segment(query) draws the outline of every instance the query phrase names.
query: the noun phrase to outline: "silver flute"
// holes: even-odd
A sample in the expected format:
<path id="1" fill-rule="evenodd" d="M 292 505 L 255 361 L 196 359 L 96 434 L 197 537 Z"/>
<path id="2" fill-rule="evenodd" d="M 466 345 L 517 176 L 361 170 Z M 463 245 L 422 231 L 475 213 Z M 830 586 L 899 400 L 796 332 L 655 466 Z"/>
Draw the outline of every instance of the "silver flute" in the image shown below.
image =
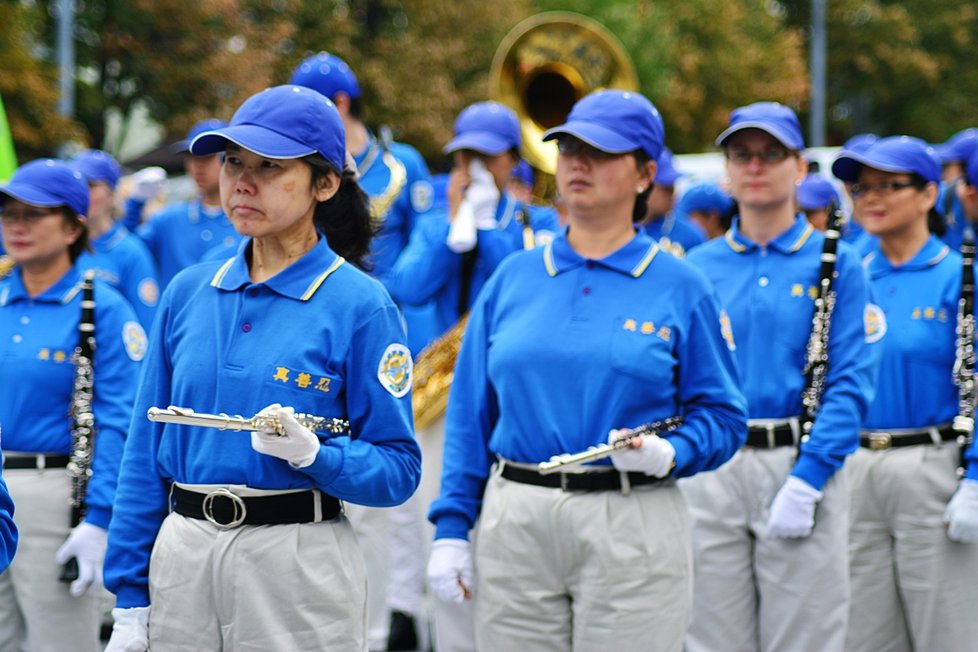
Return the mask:
<path id="1" fill-rule="evenodd" d="M 621 438 L 610 444 L 606 443 L 591 447 L 582 452 L 571 454 L 564 454 L 553 456 L 548 461 L 539 463 L 537 468 L 540 473 L 544 475 L 565 470 L 567 466 L 572 466 L 594 461 L 608 457 L 613 453 L 630 446 L 633 441 L 640 437 L 647 435 L 655 435 L 677 429 L 682 423 L 682 417 L 674 416 L 665 419 L 648 423 L 635 428 L 626 436 Z"/>
<path id="2" fill-rule="evenodd" d="M 273 431 L 280 435 L 285 435 L 284 427 L 276 417 L 269 415 L 256 415 L 248 418 L 238 415 L 198 413 L 189 408 L 173 406 L 166 408 L 150 407 L 147 411 L 147 417 L 150 421 L 237 431 Z M 305 414 L 297 413 L 293 416 L 303 426 L 314 432 L 320 431 L 338 435 L 351 435 L 350 425 L 347 420 L 336 418 L 328 418 Z"/>

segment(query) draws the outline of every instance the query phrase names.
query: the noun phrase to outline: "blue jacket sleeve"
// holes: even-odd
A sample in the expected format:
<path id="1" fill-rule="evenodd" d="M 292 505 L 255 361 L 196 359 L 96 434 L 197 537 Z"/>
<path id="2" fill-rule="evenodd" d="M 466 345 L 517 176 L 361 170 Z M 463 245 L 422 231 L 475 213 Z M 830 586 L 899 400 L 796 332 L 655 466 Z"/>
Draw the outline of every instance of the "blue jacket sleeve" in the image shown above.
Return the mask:
<path id="1" fill-rule="evenodd" d="M 145 206 L 145 202 L 130 197 L 125 202 L 123 215 L 119 221 L 130 231 L 135 232 L 142 222 L 142 212 Z"/>
<path id="2" fill-rule="evenodd" d="M 151 254 L 140 238 L 132 238 L 133 247 L 125 263 L 125 268 L 122 272 L 120 291 L 133 308 L 141 325 L 147 330 L 151 327 L 155 316 L 159 298 L 159 280 Z"/>
<path id="3" fill-rule="evenodd" d="M 472 309 L 457 360 L 446 413 L 444 453 L 440 495 L 431 506 L 429 520 L 436 525 L 435 538 L 453 538 L 466 539 L 480 512 L 484 490 L 493 460 L 488 443 L 498 417 L 498 405 L 488 375 L 487 361 L 489 345 L 487 307 L 488 291 L 482 294 Z"/>
<path id="4" fill-rule="evenodd" d="M 445 243 L 450 228 L 444 213 L 432 213 L 420 221 L 412 233 L 408 244 L 397 260 L 386 285 L 395 302 L 404 305 L 421 306 L 432 300 L 445 285 L 458 276 L 462 257 L 450 250 Z"/>
<path id="5" fill-rule="evenodd" d="M 13 558 L 17 548 L 18 540 L 18 531 L 13 519 L 14 511 L 14 506 L 5 483 L 0 477 L 0 573 L 5 571 Z"/>
<path id="6" fill-rule="evenodd" d="M 832 475 L 844 464 L 845 457 L 858 448 L 860 427 L 874 398 L 881 347 L 867 343 L 865 321 L 867 305 L 872 302 L 872 290 L 867 274 L 853 250 L 844 243 L 840 243 L 837 268 L 838 276 L 833 287 L 837 289 L 829 336 L 828 371 L 819 409 L 808 441 L 801 445 L 800 455 L 791 473 L 820 491 Z"/>

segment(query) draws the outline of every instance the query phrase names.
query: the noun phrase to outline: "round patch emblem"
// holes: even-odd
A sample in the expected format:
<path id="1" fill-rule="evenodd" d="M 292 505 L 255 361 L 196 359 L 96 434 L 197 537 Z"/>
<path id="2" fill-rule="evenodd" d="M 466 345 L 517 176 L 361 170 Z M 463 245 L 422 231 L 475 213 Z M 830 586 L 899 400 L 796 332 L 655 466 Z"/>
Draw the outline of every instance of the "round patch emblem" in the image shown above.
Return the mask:
<path id="1" fill-rule="evenodd" d="M 127 355 L 134 361 L 141 361 L 146 354 L 148 342 L 145 331 L 139 323 L 133 321 L 129 321 L 124 324 L 122 335 Z"/>
<path id="2" fill-rule="evenodd" d="M 411 186 L 410 197 L 412 206 L 415 212 L 420 213 L 428 211 L 432 205 L 434 192 L 431 183 L 424 180 L 414 182 Z"/>
<path id="3" fill-rule="evenodd" d="M 720 314 L 720 318 L 721 334 L 726 343 L 729 350 L 734 351 L 736 350 L 736 346 L 734 338 L 730 319 L 725 309 L 721 309 Z"/>
<path id="4" fill-rule="evenodd" d="M 138 284 L 137 292 L 139 299 L 147 306 L 151 307 L 157 304 L 159 296 L 159 290 L 156 281 L 150 278 L 145 278 Z"/>
<path id="5" fill-rule="evenodd" d="M 883 338 L 887 330 L 887 324 L 884 312 L 879 306 L 867 302 L 864 313 L 865 341 L 868 343 L 874 343 Z"/>
<path id="6" fill-rule="evenodd" d="M 378 379 L 384 388 L 395 397 L 399 398 L 405 396 L 411 388 L 411 379 L 413 363 L 409 350 L 402 344 L 392 344 L 387 347 L 382 356 L 378 368 Z"/>
<path id="7" fill-rule="evenodd" d="M 545 246 L 552 242 L 555 236 L 554 232 L 549 230 L 542 229 L 534 233 L 535 244 L 538 246 Z"/>

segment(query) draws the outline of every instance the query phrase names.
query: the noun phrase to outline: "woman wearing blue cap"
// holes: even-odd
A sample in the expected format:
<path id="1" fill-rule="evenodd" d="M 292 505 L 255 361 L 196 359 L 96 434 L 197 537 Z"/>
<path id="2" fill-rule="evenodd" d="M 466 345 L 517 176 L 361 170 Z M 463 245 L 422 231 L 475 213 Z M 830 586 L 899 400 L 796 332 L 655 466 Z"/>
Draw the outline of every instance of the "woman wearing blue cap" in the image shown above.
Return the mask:
<path id="1" fill-rule="evenodd" d="M 832 167 L 834 175 L 848 183 L 866 231 L 879 239 L 864 261 L 887 321 L 876 397 L 864 421 L 859 449 L 847 463 L 851 492 L 850 554 L 852 599 L 846 649 L 850 652 L 889 650 L 967 650 L 978 642 L 978 623 L 973 614 L 978 601 L 978 465 L 974 450 L 965 450 L 966 475 L 959 481 L 955 471 L 963 458 L 952 423 L 959 413 L 959 390 L 955 386 L 957 353 L 964 345 L 956 334 L 962 287 L 962 257 L 930 233 L 927 221 L 937 199 L 941 168 L 932 148 L 918 138 L 895 136 L 879 140 L 862 153 L 843 151 Z"/>
<path id="2" fill-rule="evenodd" d="M 731 355 L 732 341 L 724 337 L 720 310 L 709 284 L 698 272 L 668 254 L 633 224 L 643 212 L 663 141 L 663 124 L 655 107 L 639 94 L 611 90 L 590 94 L 575 105 L 565 123 L 544 135 L 558 141 L 557 187 L 570 212 L 569 228 L 545 247 L 515 254 L 502 262 L 475 302 L 459 356 L 448 408 L 441 493 L 429 515 L 437 530 L 428 572 L 431 585 L 441 600 L 474 600 L 478 649 L 561 650 L 682 650 L 690 596 L 689 536 L 685 508 L 674 479 L 719 466 L 743 443 L 745 414 Z M 669 433 L 642 435 L 630 447 L 594 464 L 544 476 L 536 466 L 557 454 L 577 452 L 627 434 L 623 430 L 679 414 L 683 425 Z M 467 536 L 479 518 L 474 552 Z"/>
<path id="3" fill-rule="evenodd" d="M 687 188 L 678 201 L 675 211 L 677 216 L 681 219 L 685 219 L 697 226 L 705 233 L 708 241 L 721 236 L 729 229 L 735 204 L 727 193 L 717 183 L 703 182 Z"/>
<path id="4" fill-rule="evenodd" d="M 705 235 L 696 225 L 682 219 L 678 211 L 674 211 L 675 185 L 682 175 L 673 163 L 673 155 L 670 149 L 664 147 L 657 162 L 656 182 L 648 197 L 646 215 L 639 221 L 648 235 L 658 242 L 663 249 L 679 257 L 685 256 L 686 252 L 706 240 Z"/>
<path id="5" fill-rule="evenodd" d="M 366 649 L 365 617 L 366 583 L 361 553 L 339 501 L 387 507 L 406 501 L 418 483 L 420 460 L 411 425 L 411 360 L 398 310 L 380 284 L 358 269 L 369 250 L 372 228 L 367 200 L 347 159 L 342 122 L 332 102 L 312 89 L 289 85 L 270 88 L 249 98 L 236 112 L 230 126 L 201 134 L 190 145 L 196 156 L 224 152 L 220 181 L 222 205 L 247 242 L 231 260 L 196 265 L 177 275 L 163 295 L 128 438 L 110 535 L 106 583 L 117 596 L 116 622 L 109 650 L 259 649 L 263 650 Z M 267 416 L 281 426 L 279 435 L 266 421 L 251 436 L 230 430 L 143 421 L 149 407 L 179 405 L 201 412 Z M 295 413 L 348 420 L 352 436 L 314 434 Z"/>
<path id="6" fill-rule="evenodd" d="M 20 167 L 0 192 L 3 244 L 16 267 L 0 284 L 0 420 L 3 428 L 4 475 L 17 508 L 16 520 L 21 536 L 17 558 L 0 577 L 0 650 L 99 650 L 102 563 L 126 428 L 130 419 L 139 365 L 147 340 L 129 304 L 114 289 L 100 281 L 84 282 L 78 261 L 87 244 L 85 217 L 89 209 L 89 189 L 82 174 L 54 160 L 37 160 Z M 77 578 L 68 585 L 61 566 L 73 557 Z"/>
<path id="7" fill-rule="evenodd" d="M 115 190 L 121 175 L 121 168 L 112 156 L 100 150 L 86 150 L 72 160 L 69 165 L 84 176 L 89 185 L 89 207 L 87 222 L 91 252 L 84 252 L 78 261 L 82 269 L 95 269 L 98 276 L 117 289 L 133 307 L 142 326 L 147 330 L 151 328 L 159 296 L 159 287 L 152 255 L 142 240 L 129 232 L 123 224 L 115 221 Z"/>
<path id="8" fill-rule="evenodd" d="M 693 615 L 686 643 L 688 651 L 770 651 L 825 652 L 843 649 L 848 609 L 848 573 L 847 560 L 848 496 L 842 462 L 858 447 L 859 427 L 872 396 L 877 365 L 868 343 L 882 336 L 882 314 L 870 302 L 870 284 L 854 250 L 839 243 L 832 281 L 835 300 L 831 315 L 810 352 L 826 351 L 827 359 L 809 353 L 825 238 L 795 208 L 795 190 L 807 171 L 799 122 L 793 110 L 775 102 L 760 102 L 733 110 L 729 126 L 716 140 L 724 152 L 731 193 L 740 209 L 725 237 L 699 246 L 686 258 L 710 277 L 729 316 L 750 418 L 746 446 L 717 471 L 696 476 L 682 485 L 692 516 L 695 570 Z M 815 418 L 812 424 L 801 395 L 806 387 Z M 806 385 L 807 362 L 812 383 Z"/>
<path id="9" fill-rule="evenodd" d="M 796 188 L 796 201 L 798 209 L 804 212 L 807 220 L 818 230 L 824 232 L 827 226 L 830 215 L 841 208 L 840 198 L 834 185 L 829 179 L 818 173 L 813 173 L 806 176 Z"/>

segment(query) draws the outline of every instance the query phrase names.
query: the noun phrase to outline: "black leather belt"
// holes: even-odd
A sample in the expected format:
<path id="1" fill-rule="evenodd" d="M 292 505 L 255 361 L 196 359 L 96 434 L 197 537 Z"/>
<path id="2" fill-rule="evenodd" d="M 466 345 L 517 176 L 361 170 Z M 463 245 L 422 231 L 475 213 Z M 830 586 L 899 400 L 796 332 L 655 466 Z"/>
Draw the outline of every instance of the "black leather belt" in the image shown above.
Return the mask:
<path id="1" fill-rule="evenodd" d="M 561 489 L 565 491 L 580 491 L 584 492 L 595 491 L 622 490 L 622 484 L 621 473 L 616 471 L 581 473 L 555 473 L 544 475 L 534 470 L 506 464 L 503 468 L 501 476 L 509 480 L 525 484 Z M 647 485 L 660 483 L 670 478 L 659 478 L 642 473 L 634 472 L 627 472 L 629 486 Z"/>
<path id="2" fill-rule="evenodd" d="M 331 520 L 340 514 L 341 506 L 338 499 L 314 490 L 263 496 L 240 497 L 225 489 L 220 489 L 207 493 L 201 493 L 174 486 L 172 492 L 173 510 L 184 516 L 208 521 L 223 530 L 245 525 L 291 524 L 316 522 L 316 503 L 321 500 L 321 521 Z"/>
<path id="3" fill-rule="evenodd" d="M 6 454 L 3 459 L 3 469 L 62 469 L 67 467 L 70 459 L 68 455 L 40 454 L 33 455 L 29 454 Z"/>
<path id="4" fill-rule="evenodd" d="M 935 442 L 929 430 L 924 429 L 917 431 L 897 431 L 893 432 L 881 431 L 861 431 L 860 446 L 872 450 L 881 450 L 918 445 L 934 444 Z M 937 427 L 938 436 L 941 441 L 955 441 L 959 435 L 950 425 Z"/>
<path id="5" fill-rule="evenodd" d="M 797 443 L 796 436 L 794 431 L 790 424 L 783 424 L 770 428 L 763 426 L 749 426 L 747 435 L 746 446 L 765 449 L 778 447 L 793 446 Z"/>

